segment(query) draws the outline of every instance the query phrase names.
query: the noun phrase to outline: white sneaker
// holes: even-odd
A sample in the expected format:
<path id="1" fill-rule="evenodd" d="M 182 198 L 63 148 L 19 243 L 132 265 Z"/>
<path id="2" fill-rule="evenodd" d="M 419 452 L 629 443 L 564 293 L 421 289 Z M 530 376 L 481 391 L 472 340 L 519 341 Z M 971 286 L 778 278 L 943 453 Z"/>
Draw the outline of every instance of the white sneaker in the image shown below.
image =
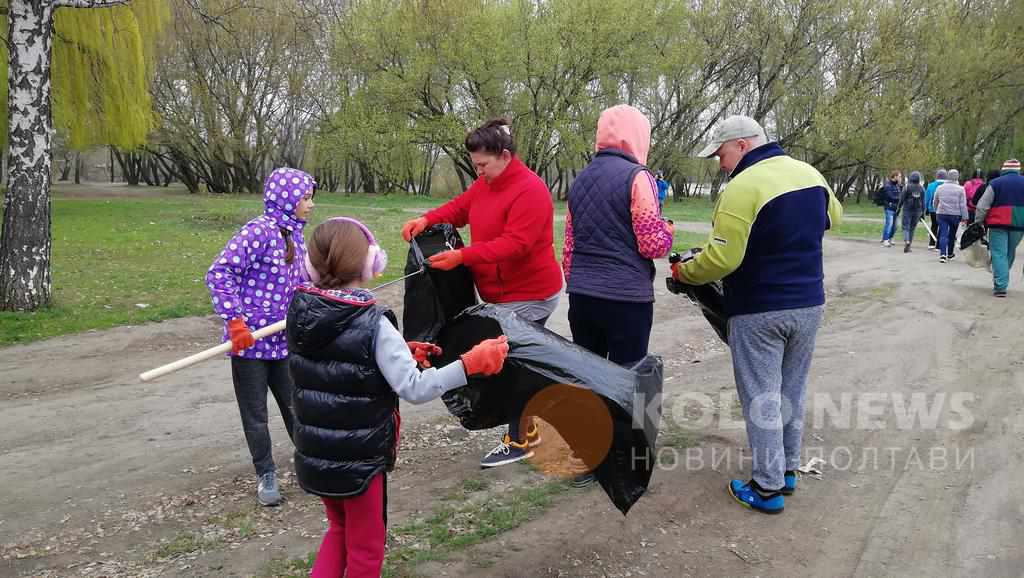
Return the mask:
<path id="1" fill-rule="evenodd" d="M 258 481 L 257 498 L 259 503 L 264 506 L 276 506 L 280 504 L 282 500 L 275 471 L 271 471 L 259 477 Z"/>

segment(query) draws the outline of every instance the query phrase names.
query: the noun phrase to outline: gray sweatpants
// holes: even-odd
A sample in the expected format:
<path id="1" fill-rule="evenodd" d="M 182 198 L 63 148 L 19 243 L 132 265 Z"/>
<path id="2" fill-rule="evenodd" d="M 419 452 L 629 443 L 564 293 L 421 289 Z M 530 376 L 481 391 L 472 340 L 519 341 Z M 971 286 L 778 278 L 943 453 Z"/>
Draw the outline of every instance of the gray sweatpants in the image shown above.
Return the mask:
<path id="1" fill-rule="evenodd" d="M 729 340 L 738 395 L 742 405 L 752 456 L 752 477 L 763 489 L 776 490 L 784 487 L 784 471 L 800 468 L 800 454 L 803 429 L 805 388 L 818 328 L 822 320 L 823 306 L 734 316 L 728 320 Z"/>

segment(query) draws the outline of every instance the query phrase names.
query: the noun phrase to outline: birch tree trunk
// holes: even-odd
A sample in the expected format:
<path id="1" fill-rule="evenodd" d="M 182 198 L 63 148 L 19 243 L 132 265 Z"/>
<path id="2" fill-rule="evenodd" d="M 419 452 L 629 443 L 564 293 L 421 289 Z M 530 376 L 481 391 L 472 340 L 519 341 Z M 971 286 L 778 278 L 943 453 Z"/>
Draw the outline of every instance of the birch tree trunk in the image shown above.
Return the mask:
<path id="1" fill-rule="evenodd" d="M 9 71 L 8 75 L 9 141 L 7 176 L 8 185 L 4 199 L 3 227 L 0 233 L 0 310 L 14 311 L 33 310 L 49 304 L 52 290 L 51 273 L 51 174 L 53 129 L 51 95 L 51 66 L 54 10 L 58 7 L 95 8 L 125 4 L 129 0 L 8 0 L 9 35 Z"/>
<path id="2" fill-rule="evenodd" d="M 51 50 L 52 46 L 54 3 L 50 0 L 9 0 L 9 129 L 8 186 L 4 201 L 3 233 L 0 237 L 0 310 L 34 310 L 49 303 L 51 295 L 51 213 L 50 190 L 53 128 L 50 95 Z"/>

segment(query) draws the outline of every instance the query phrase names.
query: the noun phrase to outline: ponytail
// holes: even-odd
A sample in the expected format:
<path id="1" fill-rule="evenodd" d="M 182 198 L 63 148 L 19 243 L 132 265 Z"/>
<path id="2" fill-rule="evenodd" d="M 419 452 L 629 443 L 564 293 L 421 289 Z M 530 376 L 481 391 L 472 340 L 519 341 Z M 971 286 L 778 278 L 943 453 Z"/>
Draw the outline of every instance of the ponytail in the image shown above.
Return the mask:
<path id="1" fill-rule="evenodd" d="M 290 264 L 295 260 L 295 247 L 292 239 L 291 232 L 283 227 L 279 228 L 281 234 L 285 241 L 286 247 L 285 263 Z"/>

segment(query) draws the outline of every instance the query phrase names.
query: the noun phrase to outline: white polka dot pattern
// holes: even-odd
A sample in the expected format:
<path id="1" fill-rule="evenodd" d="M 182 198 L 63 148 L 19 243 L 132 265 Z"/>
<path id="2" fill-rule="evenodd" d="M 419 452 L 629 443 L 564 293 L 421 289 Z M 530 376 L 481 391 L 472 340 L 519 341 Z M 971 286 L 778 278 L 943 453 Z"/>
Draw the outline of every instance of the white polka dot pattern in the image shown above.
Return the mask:
<path id="1" fill-rule="evenodd" d="M 306 279 L 303 265 L 306 250 L 303 235 L 304 222 L 296 217 L 293 211 L 301 198 L 315 187 L 315 181 L 307 174 L 296 169 L 282 168 L 274 171 L 267 179 L 264 192 L 265 212 L 245 225 L 226 245 L 209 270 L 206 280 L 211 293 L 214 310 L 222 319 L 229 320 L 236 317 L 243 317 L 250 328 L 255 329 L 284 319 L 295 287 Z M 279 333 L 257 341 L 255 346 L 242 352 L 239 356 L 252 359 L 285 359 L 288 354 L 284 333 Z M 285 263 L 285 245 L 280 232 L 282 228 L 289 232 L 295 249 L 295 257 L 291 263 Z"/>

